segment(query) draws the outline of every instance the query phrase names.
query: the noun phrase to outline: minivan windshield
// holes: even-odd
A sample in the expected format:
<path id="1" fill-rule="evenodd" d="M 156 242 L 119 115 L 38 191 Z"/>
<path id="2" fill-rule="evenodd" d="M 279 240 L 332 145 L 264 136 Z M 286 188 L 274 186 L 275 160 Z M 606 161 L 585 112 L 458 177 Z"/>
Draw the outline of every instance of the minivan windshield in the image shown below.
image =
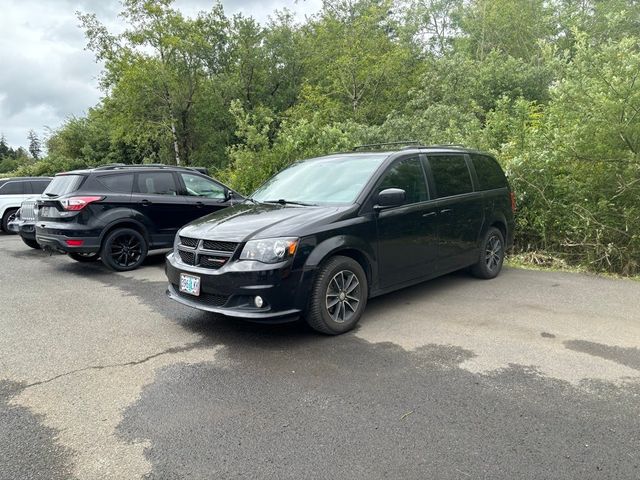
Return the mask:
<path id="1" fill-rule="evenodd" d="M 81 175 L 56 175 L 44 191 L 44 196 L 55 197 L 60 196 L 75 191 L 80 185 L 84 177 Z"/>
<path id="2" fill-rule="evenodd" d="M 261 202 L 273 202 L 284 201 L 288 203 L 313 204 L 349 204 L 353 203 L 371 176 L 384 160 L 388 157 L 389 153 L 372 154 L 363 155 L 337 155 L 307 160 L 296 163 L 272 177 L 253 194 L 252 199 Z"/>

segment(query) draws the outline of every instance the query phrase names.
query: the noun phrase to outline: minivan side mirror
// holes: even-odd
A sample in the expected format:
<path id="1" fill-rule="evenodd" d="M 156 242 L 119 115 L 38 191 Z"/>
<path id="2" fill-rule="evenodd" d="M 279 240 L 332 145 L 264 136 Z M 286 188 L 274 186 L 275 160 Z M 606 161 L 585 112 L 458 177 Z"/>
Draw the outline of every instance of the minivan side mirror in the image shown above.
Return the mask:
<path id="1" fill-rule="evenodd" d="M 392 207 L 401 205 L 405 202 L 406 196 L 405 190 L 397 188 L 389 188 L 381 191 L 378 195 L 377 203 L 376 207 L 381 208 Z"/>

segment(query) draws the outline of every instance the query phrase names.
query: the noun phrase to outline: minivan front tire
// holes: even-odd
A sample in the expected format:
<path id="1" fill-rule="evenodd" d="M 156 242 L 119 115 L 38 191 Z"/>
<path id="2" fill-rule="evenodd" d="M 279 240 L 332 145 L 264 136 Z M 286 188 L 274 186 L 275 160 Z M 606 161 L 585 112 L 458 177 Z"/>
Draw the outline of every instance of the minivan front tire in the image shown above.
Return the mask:
<path id="1" fill-rule="evenodd" d="M 505 242 L 503 234 L 498 228 L 491 227 L 486 231 L 481 244 L 480 257 L 478 263 L 473 266 L 471 270 L 472 274 L 477 277 L 483 279 L 493 279 L 499 274 L 502 268 L 505 256 Z"/>
<path id="2" fill-rule="evenodd" d="M 104 240 L 100 252 L 100 256 L 104 265 L 109 268 L 116 271 L 128 271 L 136 269 L 142 264 L 146 257 L 148 252 L 148 245 L 146 240 L 142 234 L 136 230 L 129 228 L 119 228 L 109 233 Z"/>
<path id="3" fill-rule="evenodd" d="M 309 305 L 305 317 L 306 322 L 316 331 L 329 335 L 337 335 L 351 330 L 359 321 L 366 306 L 368 295 L 368 284 L 366 275 L 360 264 L 352 258 L 344 256 L 334 256 L 322 263 L 319 268 L 313 287 Z"/>

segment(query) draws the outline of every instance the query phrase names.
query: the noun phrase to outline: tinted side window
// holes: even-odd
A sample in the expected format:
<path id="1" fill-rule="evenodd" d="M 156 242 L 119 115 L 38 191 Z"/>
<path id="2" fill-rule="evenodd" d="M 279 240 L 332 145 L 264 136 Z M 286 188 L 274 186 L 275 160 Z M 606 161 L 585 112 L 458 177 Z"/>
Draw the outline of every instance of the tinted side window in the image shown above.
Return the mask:
<path id="1" fill-rule="evenodd" d="M 26 193 L 25 188 L 27 182 L 15 181 L 11 181 L 4 184 L 0 189 L 0 195 L 21 195 Z"/>
<path id="2" fill-rule="evenodd" d="M 434 155 L 428 157 L 438 196 L 439 197 L 444 197 L 468 193 L 473 191 L 471 177 L 464 156 L 460 155 Z"/>
<path id="3" fill-rule="evenodd" d="M 49 183 L 49 179 L 45 181 L 32 181 L 31 183 L 32 193 L 37 194 L 42 194 L 45 190 Z"/>
<path id="4" fill-rule="evenodd" d="M 98 182 L 104 186 L 110 191 L 117 193 L 131 193 L 133 188 L 134 174 L 130 173 L 131 174 L 119 174 L 103 175 L 96 178 Z"/>
<path id="5" fill-rule="evenodd" d="M 406 204 L 417 203 L 428 199 L 427 189 L 421 161 L 418 157 L 412 157 L 403 159 L 395 163 L 385 174 L 378 188 L 378 192 L 388 188 L 398 188 L 406 191 Z"/>
<path id="6" fill-rule="evenodd" d="M 187 195 L 191 196 L 204 197 L 214 199 L 225 199 L 225 192 L 223 187 L 212 181 L 198 175 L 182 173 L 180 173 L 185 185 Z"/>
<path id="7" fill-rule="evenodd" d="M 471 154 L 471 158 L 477 175 L 480 190 L 488 190 L 502 188 L 507 186 L 506 178 L 499 164 L 492 158 L 487 156 L 475 154 Z"/>
<path id="8" fill-rule="evenodd" d="M 169 172 L 146 172 L 138 174 L 137 188 L 140 193 L 166 195 L 177 195 L 178 189 L 173 174 Z"/>

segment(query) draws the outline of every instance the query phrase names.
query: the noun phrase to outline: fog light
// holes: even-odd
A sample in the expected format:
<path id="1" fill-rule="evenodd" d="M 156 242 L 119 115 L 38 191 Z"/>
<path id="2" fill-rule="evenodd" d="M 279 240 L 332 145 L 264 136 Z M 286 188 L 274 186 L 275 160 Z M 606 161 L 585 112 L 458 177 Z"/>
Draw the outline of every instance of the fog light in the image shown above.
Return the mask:
<path id="1" fill-rule="evenodd" d="M 257 308 L 261 308 L 263 306 L 264 302 L 261 296 L 256 296 L 254 299 L 254 303 Z"/>

